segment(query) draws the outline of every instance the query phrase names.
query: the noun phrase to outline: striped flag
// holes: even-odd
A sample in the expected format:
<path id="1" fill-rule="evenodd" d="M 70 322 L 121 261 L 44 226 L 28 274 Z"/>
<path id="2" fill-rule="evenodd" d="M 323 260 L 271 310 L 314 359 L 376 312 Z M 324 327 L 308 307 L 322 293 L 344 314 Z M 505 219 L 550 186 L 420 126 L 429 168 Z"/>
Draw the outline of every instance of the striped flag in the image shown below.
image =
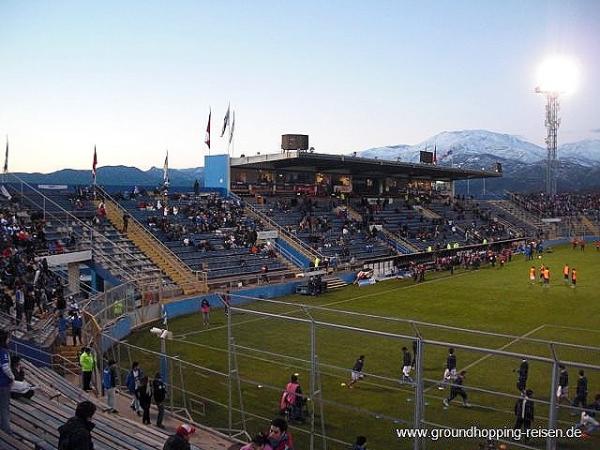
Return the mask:
<path id="1" fill-rule="evenodd" d="M 233 139 L 235 124 L 235 111 L 232 111 L 232 118 L 230 127 L 229 140 L 230 145 Z"/>
<path id="2" fill-rule="evenodd" d="M 93 184 L 95 185 L 96 184 L 97 168 L 97 157 L 96 146 L 94 146 L 93 166 L 92 167 Z"/>
<path id="3" fill-rule="evenodd" d="M 230 104 L 228 104 L 228 108 L 224 118 L 224 120 L 221 135 L 220 137 L 223 137 L 226 131 L 229 124 L 230 116 Z"/>
<path id="4" fill-rule="evenodd" d="M 6 142 L 5 159 L 4 166 L 3 170 L 5 174 L 6 173 L 8 172 L 8 166 L 9 148 L 9 144 L 8 137 L 6 137 Z"/>
<path id="5" fill-rule="evenodd" d="M 209 108 L 209 115 L 208 122 L 206 130 L 205 141 L 206 146 L 207 144 L 209 151 L 210 149 L 210 139 L 211 119 L 211 111 Z"/>

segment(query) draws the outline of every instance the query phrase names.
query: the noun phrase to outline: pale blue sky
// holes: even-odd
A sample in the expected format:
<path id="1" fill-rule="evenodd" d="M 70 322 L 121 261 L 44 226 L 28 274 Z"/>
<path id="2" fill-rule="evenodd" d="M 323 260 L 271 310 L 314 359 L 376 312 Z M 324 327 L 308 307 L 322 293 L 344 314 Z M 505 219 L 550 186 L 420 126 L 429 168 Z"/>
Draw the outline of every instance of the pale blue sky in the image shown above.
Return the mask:
<path id="1" fill-rule="evenodd" d="M 517 134 L 543 146 L 543 99 L 533 94 L 536 68 L 546 55 L 560 51 L 578 59 L 581 69 L 580 89 L 562 102 L 561 143 L 600 135 L 591 131 L 600 127 L 600 1 L 372 1 L 244 1 L 164 1 L 38 1 L 0 0 L 0 136 L 9 135 L 11 149 L 10 166 L 13 171 L 49 171 L 64 167 L 89 168 L 95 143 L 100 165 L 161 166 L 168 147 L 172 167 L 200 166 L 207 147 L 203 144 L 209 104 L 213 111 L 213 153 L 225 150 L 225 140 L 217 137 L 229 100 L 236 111 L 235 154 L 277 151 L 282 133 L 307 133 L 317 151 L 337 153 L 399 143 L 415 144 L 443 130 L 482 129 Z"/>

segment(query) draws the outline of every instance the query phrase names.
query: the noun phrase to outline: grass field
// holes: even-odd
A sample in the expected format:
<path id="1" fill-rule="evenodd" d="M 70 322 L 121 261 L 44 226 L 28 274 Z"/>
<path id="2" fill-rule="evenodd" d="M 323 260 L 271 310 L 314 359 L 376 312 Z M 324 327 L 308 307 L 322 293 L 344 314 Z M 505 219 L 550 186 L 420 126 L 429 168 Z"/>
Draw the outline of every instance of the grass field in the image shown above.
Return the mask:
<path id="1" fill-rule="evenodd" d="M 599 349 L 577 349 L 557 344 L 554 349 L 559 360 L 600 365 L 600 253 L 561 247 L 535 261 L 536 268 L 543 261 L 553 271 L 550 288 L 528 284 L 528 269 L 531 264 L 519 255 L 503 268 L 487 267 L 477 271 L 432 274 L 425 283 L 416 285 L 410 280 L 393 280 L 362 288 L 350 286 L 316 298 L 292 296 L 281 299 L 294 305 L 257 301 L 244 308 L 303 318 L 308 317 L 296 304 L 327 307 L 327 311 L 311 308 L 310 313 L 315 320 L 409 336 L 416 335 L 413 327 L 399 318 L 512 335 L 517 337 L 499 337 L 420 325 L 418 329 L 424 339 L 552 358 L 550 345 L 525 341 L 526 337 L 591 346 Z M 413 417 L 414 391 L 412 385 L 398 383 L 401 372 L 401 346 L 411 347 L 411 340 L 370 335 L 363 332 L 319 326 L 316 333 L 324 406 L 324 419 L 329 449 L 348 448 L 334 441 L 351 442 L 359 433 L 368 436 L 369 449 L 379 450 L 412 448 L 412 442 L 398 440 L 395 428 L 410 426 Z M 239 313 L 232 318 L 241 388 L 249 431 L 253 433 L 268 428 L 267 419 L 276 416 L 281 391 L 292 373 L 298 372 L 305 393 L 309 388 L 310 328 L 308 324 Z M 436 389 L 435 383 L 442 376 L 448 345 L 426 344 L 424 348 L 425 407 L 424 418 L 429 423 L 458 428 L 478 427 L 502 428 L 514 425 L 514 398 L 502 394 L 518 395 L 514 370 L 520 363 L 519 359 L 463 349 L 457 350 L 458 368 L 468 370 L 465 384 L 472 408 L 464 409 L 458 399 L 446 410 L 441 403 L 449 392 Z M 200 314 L 171 320 L 169 326 L 176 338 L 168 343 L 168 353 L 186 361 L 221 372 L 227 372 L 227 332 L 225 315 L 218 310 L 213 312 L 210 329 L 203 328 Z M 211 426 L 226 426 L 227 411 L 222 405 L 227 403 L 226 379 L 199 368 L 171 369 L 176 382 L 205 399 L 206 411 L 198 420 Z M 550 401 L 551 364 L 531 361 L 528 386 L 534 390 L 536 399 Z M 366 355 L 365 370 L 367 377 L 351 390 L 340 385 L 348 381 L 353 361 L 361 354 Z M 426 449 L 477 449 L 479 441 L 467 440 L 426 441 Z M 130 335 L 128 343 L 158 352 L 159 342 L 144 329 Z M 588 440 L 560 440 L 559 449 L 600 449 L 600 438 L 595 436 Z M 158 367 L 158 358 L 148 353 L 130 352 L 129 357 L 140 361 L 147 373 L 152 374 Z M 578 287 L 573 289 L 562 282 L 562 267 L 566 263 L 578 269 Z M 308 448 L 309 425 L 294 425 L 293 432 L 297 442 L 296 450 Z M 600 390 L 600 372 L 588 371 L 589 388 L 588 403 Z M 565 430 L 577 421 L 566 408 L 560 408 L 558 425 Z M 535 427 L 546 427 L 549 406 L 537 404 Z M 570 396 L 574 396 L 578 368 L 569 366 Z M 545 448 L 544 440 L 533 440 L 528 444 L 536 448 Z M 365 313 L 376 317 L 350 315 L 343 312 Z M 234 407 L 240 406 L 236 387 Z M 242 416 L 236 412 L 234 418 L 238 426 Z M 321 448 L 321 439 L 316 437 L 316 448 Z"/>

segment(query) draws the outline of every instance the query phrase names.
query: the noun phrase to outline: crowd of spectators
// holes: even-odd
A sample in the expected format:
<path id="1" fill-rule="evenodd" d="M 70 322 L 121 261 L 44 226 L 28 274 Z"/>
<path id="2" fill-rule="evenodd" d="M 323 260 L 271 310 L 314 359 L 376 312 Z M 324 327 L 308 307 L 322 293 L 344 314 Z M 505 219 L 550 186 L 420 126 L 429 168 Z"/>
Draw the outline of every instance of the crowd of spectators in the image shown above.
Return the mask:
<path id="1" fill-rule="evenodd" d="M 558 193 L 554 195 L 549 195 L 545 193 L 536 193 L 522 194 L 512 194 L 514 200 L 527 210 L 537 215 L 544 217 L 571 217 L 583 214 L 591 216 L 597 220 L 600 216 L 600 193 Z"/>
<path id="2" fill-rule="evenodd" d="M 12 317 L 13 324 L 18 328 L 24 327 L 26 331 L 30 331 L 33 317 L 45 318 L 50 316 L 61 303 L 65 303 L 63 286 L 59 277 L 50 271 L 45 259 L 36 260 L 35 246 L 33 243 L 35 239 L 29 229 L 36 226 L 23 224 L 24 219 L 9 209 L 3 209 L 0 213 L 0 313 L 5 317 Z"/>

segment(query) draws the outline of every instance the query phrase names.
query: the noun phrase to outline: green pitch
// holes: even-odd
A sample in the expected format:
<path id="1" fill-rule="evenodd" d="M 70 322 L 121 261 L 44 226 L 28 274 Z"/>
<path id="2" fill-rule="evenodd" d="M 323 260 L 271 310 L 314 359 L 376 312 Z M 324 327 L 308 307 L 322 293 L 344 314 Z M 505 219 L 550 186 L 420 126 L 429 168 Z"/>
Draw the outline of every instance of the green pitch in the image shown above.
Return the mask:
<path id="1" fill-rule="evenodd" d="M 439 390 L 436 385 L 442 376 L 449 343 L 473 346 L 552 358 L 554 353 L 560 360 L 600 365 L 600 350 L 571 348 L 523 341 L 524 337 L 600 347 L 600 270 L 600 253 L 589 247 L 584 253 L 564 246 L 533 261 L 537 270 L 542 262 L 550 267 L 552 275 L 550 287 L 529 283 L 528 269 L 532 264 L 519 255 L 503 268 L 486 267 L 477 271 L 456 271 L 453 276 L 446 272 L 429 275 L 425 283 L 416 285 L 410 280 L 393 280 L 362 288 L 351 286 L 317 297 L 288 296 L 281 301 L 385 317 L 407 319 L 516 336 L 498 337 L 417 325 L 422 338 L 440 342 L 424 346 L 425 407 L 424 418 L 429 424 L 457 428 L 511 428 L 514 423 L 514 399 L 501 394 L 518 395 L 515 370 L 520 364 L 519 358 L 494 356 L 478 351 L 457 349 L 458 370 L 467 369 L 466 388 L 472 408 L 463 408 L 459 397 L 446 409 L 442 404 L 450 389 Z M 369 449 L 412 448 L 412 442 L 397 439 L 396 428 L 408 428 L 414 412 L 414 387 L 400 383 L 403 345 L 412 352 L 412 341 L 368 334 L 356 331 L 319 326 L 316 333 L 325 428 L 329 449 L 349 448 L 340 442 L 353 442 L 357 435 L 367 435 Z M 233 315 L 237 365 L 242 381 L 240 385 L 248 429 L 252 433 L 268 429 L 268 420 L 276 416 L 282 390 L 292 373 L 298 373 L 304 392 L 309 393 L 310 328 L 308 324 L 242 313 Z M 168 354 L 194 364 L 221 372 L 227 372 L 227 339 L 226 320 L 222 310 L 213 310 L 210 328 L 203 327 L 200 313 L 170 321 L 169 326 L 176 338 L 168 343 Z M 198 401 L 188 405 L 198 421 L 210 426 L 225 427 L 227 423 L 227 384 L 225 378 L 198 367 L 171 365 L 171 374 L 175 383 L 194 393 Z M 415 336 L 415 329 L 406 322 L 311 309 L 310 314 L 315 320 L 410 336 Z M 541 362 L 530 361 L 528 388 L 534 389 L 534 399 L 550 401 L 551 365 Z M 297 306 L 256 301 L 245 308 L 307 319 L 307 314 Z M 425 440 L 426 449 L 476 449 L 481 440 Z M 144 329 L 130 336 L 128 343 L 155 351 L 159 350 L 159 341 Z M 600 449 L 600 437 L 594 435 L 590 440 L 564 439 L 558 444 L 561 449 Z M 352 389 L 346 388 L 354 361 L 361 354 L 366 355 L 364 371 L 368 375 Z M 297 449 L 308 449 L 309 423 L 291 425 Z M 134 352 L 129 357 L 140 361 L 146 373 L 152 375 L 158 368 L 158 358 L 148 353 Z M 600 372 L 586 371 L 589 386 L 588 403 L 600 392 Z M 565 262 L 578 270 L 578 284 L 575 289 L 563 282 L 562 269 Z M 567 429 L 577 421 L 566 408 L 559 408 L 559 428 Z M 548 405 L 537 404 L 535 427 L 547 427 Z M 569 367 L 569 397 L 574 398 L 578 367 Z M 545 448 L 545 441 L 539 439 L 528 442 L 532 447 Z M 232 415 L 237 427 L 241 428 L 242 415 L 237 411 Z M 238 387 L 234 386 L 234 408 L 239 409 Z M 317 436 L 315 448 L 322 448 L 321 438 Z"/>

